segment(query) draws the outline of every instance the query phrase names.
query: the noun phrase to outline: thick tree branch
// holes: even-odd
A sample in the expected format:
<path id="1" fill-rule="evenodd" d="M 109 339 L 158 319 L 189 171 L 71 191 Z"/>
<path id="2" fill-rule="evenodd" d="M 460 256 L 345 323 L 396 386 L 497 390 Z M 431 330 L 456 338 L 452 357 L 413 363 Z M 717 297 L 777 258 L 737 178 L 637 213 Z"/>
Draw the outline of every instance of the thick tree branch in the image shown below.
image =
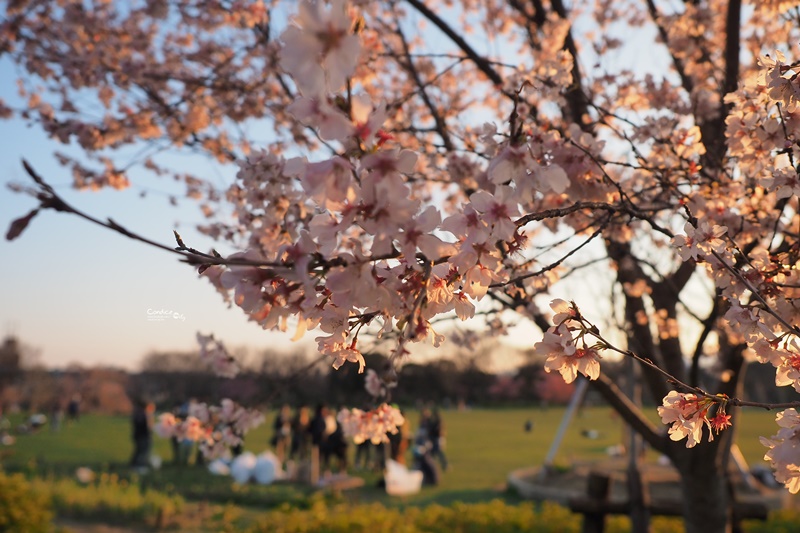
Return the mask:
<path id="1" fill-rule="evenodd" d="M 667 30 L 659 21 L 660 15 L 656 6 L 653 0 L 646 0 L 647 7 L 651 18 L 657 29 L 660 37 L 668 51 L 672 60 L 675 69 L 681 81 L 681 85 L 688 94 L 692 93 L 694 86 L 693 82 L 686 72 L 685 66 L 680 58 L 672 52 L 669 46 L 669 40 Z"/>
<path id="2" fill-rule="evenodd" d="M 724 81 L 720 90 L 719 100 L 723 102 L 725 95 L 736 90 L 738 86 L 740 57 L 741 0 L 729 0 L 726 16 L 726 37 L 724 55 Z M 714 119 L 701 123 L 703 143 L 708 151 L 704 157 L 705 165 L 713 164 L 714 170 L 723 168 L 723 160 L 728 147 L 725 141 L 725 120 L 731 106 L 720 102 L 719 112 Z"/>
<path id="3" fill-rule="evenodd" d="M 725 70 L 725 77 L 722 96 L 736 91 L 738 87 L 740 58 L 741 10 L 741 0 L 729 0 L 726 18 Z"/>
<path id="4" fill-rule="evenodd" d="M 644 440 L 656 450 L 662 453 L 667 453 L 667 445 L 664 432 L 661 431 L 645 417 L 640 408 L 629 399 L 609 377 L 602 373 L 597 380 L 589 382 L 635 431 L 641 435 Z"/>
<path id="5" fill-rule="evenodd" d="M 624 290 L 625 312 L 625 319 L 628 327 L 627 334 L 628 349 L 632 352 L 645 354 L 652 360 L 660 363 L 655 341 L 650 330 L 650 322 L 647 318 L 647 310 L 642 297 L 633 295 Z M 623 287 L 627 284 L 634 285 L 638 280 L 646 279 L 630 253 L 628 245 L 607 240 L 606 245 L 610 258 L 617 265 L 618 281 Z M 645 367 L 642 372 L 651 393 L 655 399 L 663 398 L 669 391 L 663 377 L 649 367 Z"/>
<path id="6" fill-rule="evenodd" d="M 564 47 L 573 57 L 572 75 L 573 79 L 572 84 L 565 95 L 569 111 L 568 119 L 577 124 L 585 131 L 589 131 L 592 129 L 591 125 L 583 122 L 583 117 L 588 114 L 587 98 L 583 90 L 583 78 L 580 67 L 577 47 L 570 28 L 565 38 Z M 567 20 L 567 12 L 562 0 L 551 0 L 553 8 L 560 18 Z"/>

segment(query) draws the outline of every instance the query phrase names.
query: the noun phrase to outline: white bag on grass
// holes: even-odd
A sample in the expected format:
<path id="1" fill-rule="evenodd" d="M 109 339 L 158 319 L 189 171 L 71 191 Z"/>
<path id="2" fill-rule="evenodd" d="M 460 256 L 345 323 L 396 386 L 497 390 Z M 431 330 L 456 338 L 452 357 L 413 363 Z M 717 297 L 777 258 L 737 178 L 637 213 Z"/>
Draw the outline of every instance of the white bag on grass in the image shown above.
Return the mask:
<path id="1" fill-rule="evenodd" d="M 253 474 L 253 470 L 257 461 L 256 456 L 250 452 L 244 452 L 233 460 L 230 468 L 230 472 L 235 481 L 242 484 L 249 482 Z"/>
<path id="2" fill-rule="evenodd" d="M 273 483 L 275 480 L 284 478 L 280 462 L 275 454 L 270 451 L 266 451 L 258 455 L 253 471 L 253 476 L 256 482 L 264 485 Z"/>
<path id="3" fill-rule="evenodd" d="M 212 474 L 225 476 L 230 475 L 230 467 L 224 460 L 220 459 L 216 459 L 208 465 L 208 469 Z"/>
<path id="4" fill-rule="evenodd" d="M 387 494 L 396 496 L 414 494 L 420 492 L 423 479 L 423 472 L 415 470 L 408 470 L 405 466 L 390 459 L 388 459 L 386 463 L 385 477 L 386 489 Z"/>

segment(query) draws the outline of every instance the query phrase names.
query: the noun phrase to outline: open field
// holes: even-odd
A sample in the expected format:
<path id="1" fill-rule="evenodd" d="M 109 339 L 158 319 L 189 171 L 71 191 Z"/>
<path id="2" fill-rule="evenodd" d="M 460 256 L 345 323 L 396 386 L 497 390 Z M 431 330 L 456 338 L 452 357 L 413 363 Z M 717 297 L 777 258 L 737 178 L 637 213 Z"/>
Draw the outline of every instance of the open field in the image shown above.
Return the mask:
<path id="1" fill-rule="evenodd" d="M 5 455 L 3 465 L 7 471 L 21 471 L 33 478 L 45 478 L 51 484 L 65 478 L 72 479 L 77 466 L 87 466 L 100 473 L 110 473 L 103 482 L 120 483 L 121 491 L 129 485 L 137 485 L 142 493 L 146 487 L 184 499 L 189 506 L 201 502 L 221 506 L 236 506 L 227 510 L 241 519 L 255 520 L 262 509 L 283 506 L 306 508 L 314 504 L 316 496 L 306 488 L 282 484 L 267 486 L 237 486 L 228 478 L 214 477 L 198 466 L 178 467 L 170 465 L 171 453 L 168 442 L 154 437 L 154 452 L 164 459 L 164 467 L 159 471 L 139 476 L 129 471 L 127 465 L 132 449 L 129 420 L 125 417 L 87 415 L 74 424 L 63 426 L 59 432 L 51 432 L 47 426 L 35 434 L 19 436 L 15 445 L 2 449 Z M 353 472 L 366 478 L 365 486 L 342 495 L 336 500 L 352 504 L 379 503 L 390 508 L 433 504 L 450 505 L 456 502 L 486 502 L 499 497 L 512 505 L 520 500 L 506 491 L 504 485 L 509 472 L 515 469 L 541 465 L 564 412 L 564 408 L 443 411 L 447 435 L 446 449 L 451 468 L 440 476 L 440 486 L 423 489 L 420 494 L 400 499 L 388 497 L 383 490 L 375 487 L 380 475 L 373 472 Z M 556 464 L 566 466 L 572 463 L 605 459 L 609 446 L 619 445 L 623 438 L 623 426 L 608 408 L 585 408 L 573 421 L 556 457 Z M 749 411 L 738 425 L 740 447 L 751 466 L 761 462 L 764 451 L 758 440 L 759 435 L 772 435 L 775 431 L 772 413 Z M 246 448 L 256 454 L 268 448 L 272 425 L 268 423 L 248 434 Z M 581 433 L 592 429 L 600 434 L 596 439 L 585 438 Z M 526 433 L 523 428 L 527 419 L 534 422 L 533 432 Z M 411 428 L 416 427 L 418 413 L 410 412 Z"/>
<path id="2" fill-rule="evenodd" d="M 543 410 L 538 408 L 485 410 L 443 411 L 447 435 L 447 454 L 453 468 L 443 476 L 441 490 L 468 489 L 488 489 L 502 483 L 512 469 L 541 464 L 547 452 L 564 413 L 564 407 Z M 51 432 L 47 426 L 35 434 L 19 436 L 16 445 L 6 448 L 10 453 L 3 463 L 16 470 L 35 459 L 42 464 L 53 465 L 102 467 L 106 465 L 123 464 L 129 460 L 132 449 L 129 418 L 86 415 L 74 424 L 65 424 L 59 432 Z M 599 460 L 606 456 L 606 449 L 623 441 L 623 425 L 609 408 L 584 408 L 573 421 L 556 457 L 556 464 L 567 465 L 576 460 Z M 744 412 L 735 429 L 738 433 L 738 443 L 751 466 L 762 461 L 764 449 L 757 439 L 761 435 L 768 436 L 776 433 L 773 413 L 750 410 Z M 267 413 L 267 423 L 248 434 L 246 448 L 256 454 L 267 448 L 271 433 L 272 413 Z M 154 452 L 168 462 L 172 454 L 167 441 L 154 437 Z M 597 430 L 600 438 L 593 440 L 580 435 L 583 430 Z M 534 422 L 533 432 L 522 431 L 526 419 Z M 417 412 L 409 412 L 411 427 L 417 426 Z M 651 417 L 658 423 L 654 408 Z"/>

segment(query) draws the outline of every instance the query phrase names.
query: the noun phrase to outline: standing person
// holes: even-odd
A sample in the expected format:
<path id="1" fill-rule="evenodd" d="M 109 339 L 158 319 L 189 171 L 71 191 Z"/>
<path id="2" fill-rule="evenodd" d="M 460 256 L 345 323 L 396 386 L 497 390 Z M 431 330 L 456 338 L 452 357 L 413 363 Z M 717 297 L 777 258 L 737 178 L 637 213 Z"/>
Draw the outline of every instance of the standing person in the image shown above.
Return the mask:
<path id="1" fill-rule="evenodd" d="M 319 480 L 321 455 L 324 451 L 328 434 L 327 429 L 328 408 L 323 404 L 318 404 L 316 410 L 315 414 L 310 423 L 309 427 L 309 431 L 311 438 L 311 470 L 310 481 L 312 485 L 316 485 Z"/>
<path id="2" fill-rule="evenodd" d="M 318 404 L 313 418 L 311 419 L 309 427 L 309 432 L 311 436 L 311 442 L 313 447 L 320 447 L 326 439 L 327 435 L 326 431 L 328 411 L 327 407 L 323 404 Z"/>
<path id="3" fill-rule="evenodd" d="M 131 466 L 135 468 L 148 468 L 150 461 L 150 455 L 152 444 L 152 416 L 153 408 L 152 404 L 147 404 L 141 399 L 137 399 L 135 403 L 132 415 L 132 437 L 134 445 L 134 451 L 131 460 Z"/>
<path id="4" fill-rule="evenodd" d="M 330 431 L 332 425 L 334 430 L 329 433 L 322 447 L 323 453 L 323 467 L 327 472 L 330 467 L 330 461 L 331 457 L 336 458 L 338 472 L 342 473 L 346 472 L 348 467 L 347 454 L 348 445 L 341 426 L 337 420 L 330 415 L 327 420 L 326 432 Z"/>
<path id="5" fill-rule="evenodd" d="M 423 484 L 428 485 L 437 485 L 439 478 L 431 452 L 433 446 L 430 437 L 427 425 L 421 424 L 414 437 L 413 455 L 414 459 L 414 469 L 423 472 Z"/>
<path id="6" fill-rule="evenodd" d="M 68 404 L 67 409 L 68 420 L 72 422 L 78 422 L 80 415 L 80 410 L 81 396 L 79 393 L 75 393 L 71 398 Z"/>
<path id="7" fill-rule="evenodd" d="M 393 461 L 406 466 L 406 452 L 409 446 L 410 430 L 408 419 L 404 416 L 404 422 L 402 426 L 398 427 L 397 433 L 388 433 L 387 436 L 389 440 L 389 456 Z"/>
<path id="8" fill-rule="evenodd" d="M 288 404 L 284 404 L 279 412 L 276 416 L 273 426 L 274 434 L 271 440 L 271 443 L 276 452 L 277 456 L 282 463 L 290 453 L 292 444 L 292 424 L 291 409 Z"/>
<path id="9" fill-rule="evenodd" d="M 307 458 L 310 448 L 310 415 L 308 406 L 300 407 L 292 420 L 291 432 L 292 441 L 291 446 L 290 458 L 295 459 L 303 459 Z"/>
<path id="10" fill-rule="evenodd" d="M 447 470 L 448 462 L 444 452 L 445 442 L 445 433 L 444 424 L 439 411 L 435 406 L 427 422 L 428 426 L 428 433 L 431 443 L 431 448 L 430 453 L 431 457 L 438 457 L 441 467 L 443 472 Z"/>

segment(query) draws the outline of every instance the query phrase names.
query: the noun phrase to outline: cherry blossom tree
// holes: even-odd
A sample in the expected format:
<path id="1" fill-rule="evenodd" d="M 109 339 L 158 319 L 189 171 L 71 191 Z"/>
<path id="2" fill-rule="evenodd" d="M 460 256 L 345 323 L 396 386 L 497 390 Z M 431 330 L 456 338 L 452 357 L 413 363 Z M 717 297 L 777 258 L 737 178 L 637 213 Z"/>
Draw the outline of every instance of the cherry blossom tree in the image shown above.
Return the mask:
<path id="1" fill-rule="evenodd" d="M 800 389 L 798 235 L 799 65 L 800 2 L 781 0 L 593 1 L 567 6 L 563 0 L 367 0 L 233 1 L 145 0 L 123 5 L 97 0 L 9 2 L 0 29 L 0 52 L 20 66 L 24 110 L 0 103 L 0 115 L 24 117 L 64 143 L 79 143 L 85 158 L 59 156 L 79 188 L 134 187 L 115 155 L 127 147 L 149 147 L 138 164 L 154 173 L 176 176 L 209 213 L 205 233 L 242 251 L 225 257 L 195 250 L 176 235 L 177 247 L 151 242 L 110 221 L 104 222 L 69 205 L 27 164 L 34 185 L 16 187 L 37 197 L 40 206 L 13 223 L 6 237 L 15 239 L 43 208 L 68 212 L 175 253 L 194 266 L 233 304 L 266 329 L 315 331 L 319 349 L 336 368 L 351 361 L 363 369 L 365 345 L 381 341 L 399 366 L 416 343 L 471 342 L 477 334 L 449 325 L 469 320 L 497 334 L 509 320 L 531 321 L 544 335 L 530 343 L 567 382 L 584 374 L 651 447 L 669 457 L 681 476 L 687 531 L 725 531 L 731 527 L 733 501 L 727 469 L 739 407 L 778 409 L 776 435 L 762 439 L 778 480 L 794 493 L 800 491 L 800 402 L 765 405 L 740 397 L 746 363 L 772 364 L 776 369 L 775 385 Z M 602 359 L 613 355 L 635 360 L 650 394 L 663 400 L 660 428 L 602 372 Z M 190 149 L 239 167 L 235 181 L 223 192 L 201 177 L 162 163 L 159 152 Z M 340 414 L 351 432 L 364 440 L 396 417 L 382 405 L 375 412 Z M 564 290 L 588 279 L 607 301 L 565 301 Z M 235 367 L 217 341 L 204 337 L 207 350 L 227 372 Z M 266 123 L 274 137 L 267 144 L 252 141 L 243 126 Z M 715 383 L 701 383 L 701 368 L 713 369 Z M 219 217 L 214 204 L 228 205 L 234 217 Z"/>

